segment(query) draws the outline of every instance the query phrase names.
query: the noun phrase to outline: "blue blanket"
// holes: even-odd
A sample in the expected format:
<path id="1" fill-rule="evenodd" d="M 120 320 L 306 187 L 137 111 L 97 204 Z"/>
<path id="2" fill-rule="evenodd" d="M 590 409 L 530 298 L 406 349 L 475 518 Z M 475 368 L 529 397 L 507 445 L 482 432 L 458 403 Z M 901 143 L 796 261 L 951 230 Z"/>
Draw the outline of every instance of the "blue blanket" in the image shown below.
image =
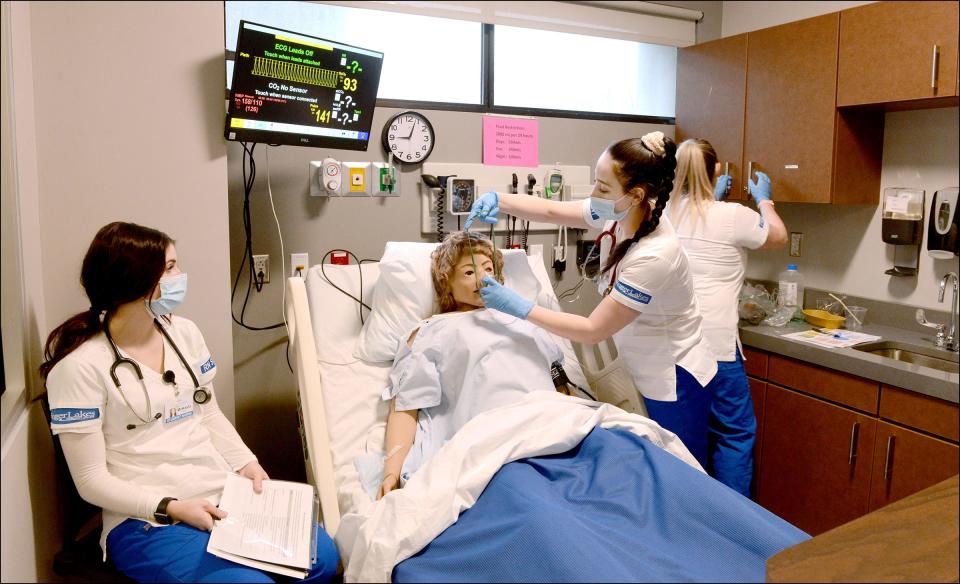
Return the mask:
<path id="1" fill-rule="evenodd" d="M 766 558 L 810 536 L 632 432 L 596 428 L 575 448 L 562 454 L 524 459 L 502 466 L 474 505 L 419 553 L 394 567 L 393 582 L 543 581 L 572 582 L 677 581 L 764 581 Z"/>

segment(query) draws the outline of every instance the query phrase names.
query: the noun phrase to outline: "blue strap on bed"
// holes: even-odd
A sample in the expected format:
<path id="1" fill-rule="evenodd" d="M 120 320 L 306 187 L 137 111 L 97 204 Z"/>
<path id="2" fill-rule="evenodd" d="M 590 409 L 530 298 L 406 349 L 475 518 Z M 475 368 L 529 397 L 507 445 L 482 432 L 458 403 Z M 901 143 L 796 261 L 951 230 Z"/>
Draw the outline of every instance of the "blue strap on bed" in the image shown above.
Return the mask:
<path id="1" fill-rule="evenodd" d="M 785 548 L 808 539 L 808 535 L 725 486 L 629 431 L 595 429 L 575 448 L 563 454 L 525 459 L 505 465 L 492 479 L 474 506 L 419 553 L 394 567 L 393 582 L 470 581 L 562 581 L 566 582 L 643 581 L 764 581 L 766 559 Z"/>

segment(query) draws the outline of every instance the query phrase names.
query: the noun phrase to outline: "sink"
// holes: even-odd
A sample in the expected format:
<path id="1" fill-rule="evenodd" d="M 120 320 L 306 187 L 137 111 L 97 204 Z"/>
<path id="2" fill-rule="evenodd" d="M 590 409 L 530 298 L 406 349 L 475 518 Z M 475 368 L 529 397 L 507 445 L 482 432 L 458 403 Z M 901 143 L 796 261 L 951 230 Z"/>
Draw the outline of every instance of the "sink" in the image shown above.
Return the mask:
<path id="1" fill-rule="evenodd" d="M 960 364 L 957 360 L 957 355 L 941 350 L 891 341 L 879 341 L 881 342 L 868 343 L 852 347 L 856 350 L 900 361 L 955 374 L 960 373 Z"/>

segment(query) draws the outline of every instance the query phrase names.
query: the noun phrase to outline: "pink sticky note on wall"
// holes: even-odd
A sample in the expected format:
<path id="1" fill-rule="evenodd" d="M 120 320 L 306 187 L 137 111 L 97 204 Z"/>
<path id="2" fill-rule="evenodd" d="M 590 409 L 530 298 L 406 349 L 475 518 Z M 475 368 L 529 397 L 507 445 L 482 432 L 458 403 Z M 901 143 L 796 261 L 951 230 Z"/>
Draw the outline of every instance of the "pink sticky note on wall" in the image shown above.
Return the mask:
<path id="1" fill-rule="evenodd" d="M 483 164 L 496 166 L 535 167 L 539 165 L 538 150 L 538 120 L 532 119 L 490 116 L 483 116 Z"/>

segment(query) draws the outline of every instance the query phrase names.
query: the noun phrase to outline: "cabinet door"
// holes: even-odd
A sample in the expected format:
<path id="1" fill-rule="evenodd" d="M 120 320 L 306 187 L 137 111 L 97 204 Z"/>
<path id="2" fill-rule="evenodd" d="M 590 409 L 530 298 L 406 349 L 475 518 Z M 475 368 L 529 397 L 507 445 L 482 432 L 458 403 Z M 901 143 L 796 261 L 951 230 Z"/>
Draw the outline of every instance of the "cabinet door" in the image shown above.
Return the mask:
<path id="1" fill-rule="evenodd" d="M 874 3 L 841 11 L 837 105 L 842 106 L 891 102 L 956 95 L 958 46 L 958 3 L 954 1 L 908 2 L 895 1 Z"/>
<path id="2" fill-rule="evenodd" d="M 831 203 L 831 195 L 834 143 L 837 60 L 837 39 L 839 32 L 839 12 L 748 33 L 747 86 L 744 147 L 745 178 L 752 162 L 753 169 L 765 172 L 771 178 L 773 199 L 779 201 Z"/>
<path id="3" fill-rule="evenodd" d="M 812 535 L 816 535 L 867 513 L 876 423 L 876 419 L 768 383 L 764 404 L 764 433 L 759 478 L 758 502 L 764 507 Z"/>
<path id="4" fill-rule="evenodd" d="M 874 452 L 873 473 L 870 496 L 870 511 L 879 508 L 931 486 L 960 472 L 960 449 L 957 445 L 912 431 L 883 421 L 879 421 Z"/>
<path id="5" fill-rule="evenodd" d="M 722 167 L 720 172 L 726 172 L 729 163 L 729 172 L 732 178 L 731 189 L 728 199 L 744 199 L 741 164 L 743 145 L 743 125 L 746 79 L 747 34 L 743 34 L 684 48 L 678 50 L 677 76 L 676 137 L 678 143 L 689 138 L 700 138 L 708 140 L 716 151 Z"/>
<path id="6" fill-rule="evenodd" d="M 753 479 L 751 485 L 751 497 L 755 500 L 757 499 L 758 487 L 759 467 L 762 456 L 764 409 L 764 404 L 767 387 L 767 383 L 758 379 L 752 377 L 748 377 L 748 381 L 756 420 L 756 438 L 753 453 L 754 460 Z"/>

